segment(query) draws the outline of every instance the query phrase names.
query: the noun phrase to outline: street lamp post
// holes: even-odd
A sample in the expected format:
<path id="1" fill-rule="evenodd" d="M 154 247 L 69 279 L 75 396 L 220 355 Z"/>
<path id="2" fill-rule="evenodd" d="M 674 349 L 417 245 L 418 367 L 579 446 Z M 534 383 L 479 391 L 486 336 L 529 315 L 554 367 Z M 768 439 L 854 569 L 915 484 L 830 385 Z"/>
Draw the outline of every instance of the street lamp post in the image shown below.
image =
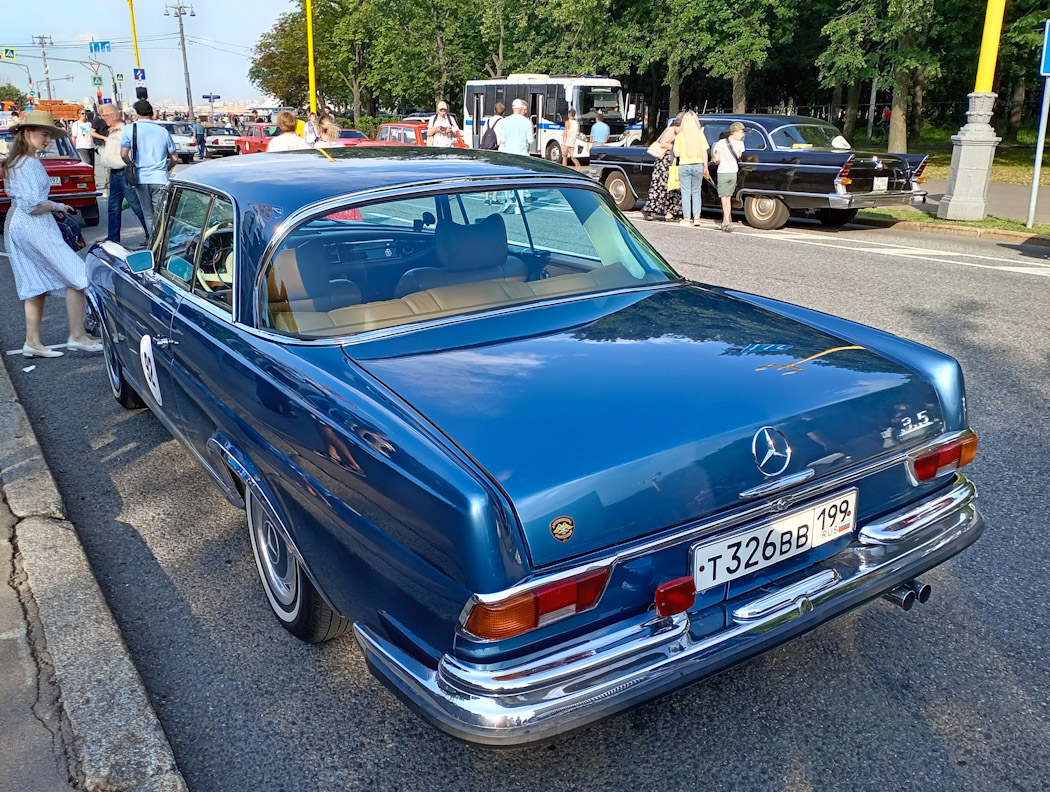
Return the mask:
<path id="1" fill-rule="evenodd" d="M 310 92 L 310 112 L 315 114 L 317 109 L 316 92 L 316 81 L 314 57 L 312 13 L 312 4 L 311 0 L 305 0 L 305 8 L 307 27 L 308 71 L 309 94 Z"/>
<path id="2" fill-rule="evenodd" d="M 182 18 L 186 15 L 195 16 L 192 4 L 188 6 L 179 0 L 173 5 L 166 5 L 164 15 L 169 16 L 171 11 L 178 18 L 180 39 L 184 66 L 185 84 L 188 109 L 188 114 L 192 118 L 194 114 L 193 109 L 193 104 L 189 73 L 183 22 Z"/>
<path id="3" fill-rule="evenodd" d="M 991 168 L 997 144 L 1001 141 L 990 124 L 997 94 L 992 91 L 1006 0 L 988 0 L 981 50 L 974 92 L 968 95 L 969 106 L 966 123 L 952 139 L 953 151 L 947 190 L 938 207 L 938 218 L 952 220 L 982 220 L 987 214 L 987 194 Z"/>

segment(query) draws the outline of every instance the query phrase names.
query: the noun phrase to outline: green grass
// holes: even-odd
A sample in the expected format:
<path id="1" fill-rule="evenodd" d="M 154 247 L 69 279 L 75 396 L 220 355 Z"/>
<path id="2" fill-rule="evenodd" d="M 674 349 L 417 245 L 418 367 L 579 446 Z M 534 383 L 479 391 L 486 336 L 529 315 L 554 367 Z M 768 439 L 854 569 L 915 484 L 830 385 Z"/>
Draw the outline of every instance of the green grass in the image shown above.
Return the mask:
<path id="1" fill-rule="evenodd" d="M 934 214 L 917 209 L 905 207 L 888 207 L 883 208 L 861 210 L 857 216 L 884 219 L 889 219 L 918 222 L 929 222 L 953 226 L 969 226 L 981 228 L 1015 231 L 1032 234 L 1050 235 L 1050 224 L 1036 223 L 1029 230 L 1022 221 L 993 217 L 989 216 L 979 221 L 954 221 L 938 219 Z"/>
<path id="2" fill-rule="evenodd" d="M 1034 171 L 1036 129 L 1019 129 L 1018 144 L 998 144 L 992 168 L 991 181 L 1001 183 L 1031 185 Z M 930 154 L 930 161 L 924 173 L 930 179 L 948 179 L 952 154 L 951 136 L 957 134 L 958 129 L 925 127 L 918 143 L 909 144 L 909 152 Z M 1040 186 L 1050 186 L 1050 150 L 1044 149 L 1043 163 L 1040 175 Z M 885 144 L 878 145 L 864 143 L 864 129 L 858 128 L 857 145 L 860 150 L 887 151 Z"/>

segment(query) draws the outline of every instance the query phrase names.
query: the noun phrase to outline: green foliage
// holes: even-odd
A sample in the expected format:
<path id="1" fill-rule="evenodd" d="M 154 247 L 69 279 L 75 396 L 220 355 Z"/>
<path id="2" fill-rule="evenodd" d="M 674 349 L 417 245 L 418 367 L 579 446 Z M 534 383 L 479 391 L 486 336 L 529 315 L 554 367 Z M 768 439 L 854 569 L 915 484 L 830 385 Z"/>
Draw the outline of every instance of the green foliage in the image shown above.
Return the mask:
<path id="1" fill-rule="evenodd" d="M 27 95 L 23 93 L 15 86 L 9 83 L 2 83 L 0 86 L 0 100 L 7 101 L 14 101 L 20 108 L 24 108 L 28 104 L 28 99 Z"/>

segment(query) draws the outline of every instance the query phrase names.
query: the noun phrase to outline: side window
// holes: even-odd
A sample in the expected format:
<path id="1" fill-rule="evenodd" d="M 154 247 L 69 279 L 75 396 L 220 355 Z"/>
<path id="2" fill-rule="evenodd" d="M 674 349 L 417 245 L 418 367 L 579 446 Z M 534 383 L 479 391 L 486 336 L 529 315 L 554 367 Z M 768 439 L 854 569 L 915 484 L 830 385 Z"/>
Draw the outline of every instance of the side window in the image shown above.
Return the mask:
<path id="1" fill-rule="evenodd" d="M 709 124 L 703 126 L 703 131 L 706 139 L 711 147 L 722 137 L 727 136 L 729 124 L 724 122 L 718 122 Z"/>
<path id="2" fill-rule="evenodd" d="M 161 253 L 158 265 L 158 271 L 160 275 L 167 278 L 183 288 L 188 288 L 193 275 L 194 263 L 207 216 L 211 199 L 210 195 L 186 189 L 180 189 L 169 199 L 164 241 L 160 249 Z"/>
<path id="3" fill-rule="evenodd" d="M 745 149 L 752 150 L 764 150 L 766 146 L 765 138 L 761 131 L 752 127 L 748 127 L 746 131 L 744 141 Z"/>
<path id="4" fill-rule="evenodd" d="M 194 294 L 227 311 L 232 312 L 235 256 L 234 213 L 230 202 L 217 196 L 213 201 L 200 239 L 196 273 L 192 287 Z"/>

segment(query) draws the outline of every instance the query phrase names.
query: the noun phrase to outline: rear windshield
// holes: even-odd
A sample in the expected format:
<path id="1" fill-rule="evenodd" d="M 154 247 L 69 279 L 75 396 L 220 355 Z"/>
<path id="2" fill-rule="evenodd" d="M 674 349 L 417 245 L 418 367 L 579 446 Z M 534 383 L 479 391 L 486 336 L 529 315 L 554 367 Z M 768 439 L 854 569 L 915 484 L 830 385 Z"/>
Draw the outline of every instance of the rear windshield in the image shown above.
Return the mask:
<path id="1" fill-rule="evenodd" d="M 195 133 L 192 125 L 184 123 L 176 123 L 172 124 L 164 124 L 172 135 L 189 136 L 194 136 Z"/>
<path id="2" fill-rule="evenodd" d="M 770 134 L 776 148 L 785 149 L 817 148 L 832 149 L 848 149 L 852 147 L 835 126 L 819 124 L 800 124 L 781 127 Z"/>
<path id="3" fill-rule="evenodd" d="M 478 190 L 400 199 L 340 210 L 306 221 L 290 234 L 270 262 L 258 296 L 262 327 L 299 337 L 349 336 L 367 331 L 480 312 L 552 298 L 677 281 L 677 277 L 633 227 L 599 194 L 587 189 L 560 187 L 483 192 Z"/>
<path id="4" fill-rule="evenodd" d="M 233 128 L 213 127 L 206 127 L 205 131 L 207 135 L 218 135 L 237 136 L 238 134 Z"/>
<path id="5" fill-rule="evenodd" d="M 41 159 L 80 159 L 75 148 L 67 136 L 57 140 L 53 140 L 45 151 L 36 155 Z M 0 136 L 0 159 L 4 159 L 13 143 L 13 134 L 4 131 Z"/>

